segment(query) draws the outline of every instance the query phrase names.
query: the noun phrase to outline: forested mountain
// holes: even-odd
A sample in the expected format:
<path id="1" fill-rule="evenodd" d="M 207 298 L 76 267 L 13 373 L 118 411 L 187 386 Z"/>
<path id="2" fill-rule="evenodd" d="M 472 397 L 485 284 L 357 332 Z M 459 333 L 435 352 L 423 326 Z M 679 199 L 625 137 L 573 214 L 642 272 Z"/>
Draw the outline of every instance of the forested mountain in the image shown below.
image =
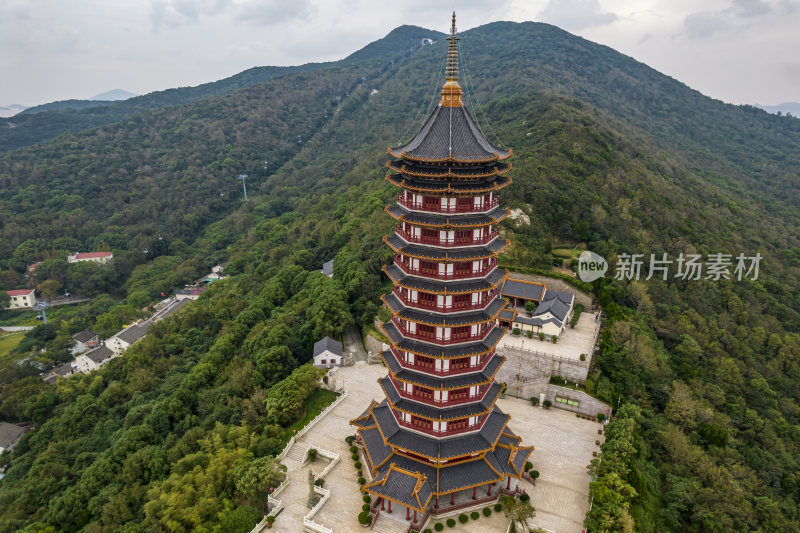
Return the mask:
<path id="1" fill-rule="evenodd" d="M 384 180 L 385 148 L 417 128 L 441 85 L 445 47 L 441 41 L 398 59 L 371 56 L 333 67 L 284 75 L 227 95 L 141 113 L 120 122 L 4 154 L 0 160 L 2 255 L 13 257 L 3 268 L 18 268 L 72 235 L 86 248 L 105 243 L 132 254 L 160 234 L 176 245 L 159 260 L 172 267 L 226 257 L 231 278 L 218 283 L 182 315 L 158 324 L 147 338 L 99 372 L 49 385 L 34 377 L 12 382 L 0 392 L 0 412 L 10 420 L 36 420 L 41 427 L 22 439 L 0 484 L 0 531 L 58 529 L 66 531 L 249 531 L 259 514 L 241 481 L 245 471 L 279 451 L 310 392 L 309 348 L 319 335 L 337 335 L 348 321 L 370 324 L 386 281 L 379 268 L 392 257 L 380 238 L 394 225 L 383 209 L 396 192 Z M 798 205 L 799 121 L 715 101 L 625 56 L 544 24 L 493 23 L 462 34 L 462 83 L 475 116 L 490 138 L 514 148 L 514 183 L 502 193 L 504 204 L 530 212 L 531 226 L 503 223 L 511 244 L 502 261 L 511 268 L 547 270 L 552 265 L 551 244 L 583 242 L 612 261 L 620 253 L 741 253 L 763 255 L 759 280 L 598 280 L 590 286 L 607 315 L 600 353 L 587 385 L 598 398 L 618 407 L 599 463 L 594 465 L 588 531 L 797 531 L 800 520 L 800 212 Z M 248 203 L 240 202 L 236 177 L 242 170 L 251 174 Z M 323 261 L 336 256 L 333 281 L 315 272 Z M 155 261 L 135 268 L 139 280 L 159 268 Z"/>
<path id="2" fill-rule="evenodd" d="M 339 61 L 284 67 L 254 67 L 227 78 L 193 87 L 178 88 L 155 92 L 122 101 L 68 100 L 35 106 L 9 119 L 0 119 L 0 152 L 38 143 L 68 132 L 76 132 L 92 127 L 110 124 L 147 110 L 186 104 L 214 96 L 229 94 L 239 89 L 262 83 L 288 73 L 305 72 L 345 65 L 359 64 L 368 69 L 370 61 L 390 60 L 412 54 L 421 47 L 423 38 L 439 39 L 442 33 L 413 26 L 401 26 L 382 39 L 371 44 Z"/>

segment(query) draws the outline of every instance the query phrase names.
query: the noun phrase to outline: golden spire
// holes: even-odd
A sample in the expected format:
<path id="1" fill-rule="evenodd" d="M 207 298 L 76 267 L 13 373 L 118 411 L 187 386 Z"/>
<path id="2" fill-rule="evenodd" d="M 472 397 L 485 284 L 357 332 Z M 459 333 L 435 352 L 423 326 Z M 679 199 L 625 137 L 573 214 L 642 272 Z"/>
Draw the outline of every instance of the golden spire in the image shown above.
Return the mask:
<path id="1" fill-rule="evenodd" d="M 461 100 L 462 92 L 458 80 L 458 54 L 457 41 L 460 39 L 455 35 L 456 31 L 456 16 L 454 11 L 452 17 L 451 33 L 447 38 L 449 42 L 446 72 L 446 81 L 441 91 L 442 98 L 440 103 L 444 107 L 459 107 L 463 105 Z"/>

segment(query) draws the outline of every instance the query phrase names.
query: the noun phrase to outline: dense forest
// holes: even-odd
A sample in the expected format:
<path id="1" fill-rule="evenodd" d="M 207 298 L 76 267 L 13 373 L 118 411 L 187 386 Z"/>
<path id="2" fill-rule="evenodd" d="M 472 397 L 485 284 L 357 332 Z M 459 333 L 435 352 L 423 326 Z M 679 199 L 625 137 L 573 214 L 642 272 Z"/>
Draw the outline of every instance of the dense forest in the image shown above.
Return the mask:
<path id="1" fill-rule="evenodd" d="M 311 343 L 321 335 L 338 335 L 344 323 L 370 324 L 388 284 L 380 269 L 392 256 L 380 239 L 393 225 L 382 209 L 396 193 L 384 180 L 385 148 L 417 128 L 439 86 L 444 46 L 441 42 L 402 56 L 376 42 L 369 57 L 312 71 L 289 73 L 226 95 L 139 113 L 118 122 L 4 154 L 0 159 L 3 283 L 18 282 L 29 260 L 50 260 L 54 278 L 70 282 L 57 268 L 66 250 L 110 247 L 123 261 L 104 286 L 86 286 L 108 305 L 62 321 L 64 330 L 135 310 L 164 287 L 226 258 L 230 274 L 179 315 L 157 324 L 143 341 L 99 371 L 49 384 L 34 375 L 9 381 L 0 391 L 0 412 L 5 419 L 39 424 L 4 461 L 10 466 L 0 485 L 0 531 L 248 531 L 258 519 L 264 491 L 252 480 L 281 478 L 273 458 L 315 402 L 316 373 L 307 364 Z M 600 459 L 591 465 L 593 505 L 585 523 L 589 531 L 797 531 L 800 527 L 800 219 L 798 200 L 799 121 L 714 101 L 622 55 L 543 24 L 494 23 L 463 33 L 464 85 L 474 115 L 491 139 L 514 148 L 514 183 L 502 193 L 502 202 L 530 214 L 530 226 L 506 220 L 501 228 L 512 243 L 502 259 L 506 267 L 546 271 L 553 265 L 552 245 L 583 243 L 612 262 L 621 253 L 763 255 L 759 280 L 597 280 L 589 287 L 606 314 L 600 352 L 587 385 L 593 394 L 617 408 Z M 236 193 L 240 171 L 252 175 L 247 203 Z M 316 272 L 323 261 L 336 257 L 333 280 Z M 148 261 L 140 253 L 165 239 L 160 256 Z M 264 158 L 271 168 L 258 174 Z"/>

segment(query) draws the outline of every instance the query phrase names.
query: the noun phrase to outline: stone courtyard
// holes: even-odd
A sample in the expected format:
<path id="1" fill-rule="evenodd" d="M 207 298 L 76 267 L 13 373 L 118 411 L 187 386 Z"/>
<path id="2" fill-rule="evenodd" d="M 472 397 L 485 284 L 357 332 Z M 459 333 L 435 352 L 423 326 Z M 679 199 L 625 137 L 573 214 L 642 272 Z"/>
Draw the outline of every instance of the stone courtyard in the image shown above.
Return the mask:
<path id="1" fill-rule="evenodd" d="M 507 333 L 498 345 L 498 351 L 502 351 L 504 347 L 526 351 L 536 352 L 550 356 L 578 361 L 581 354 L 585 354 L 587 363 L 591 360 L 594 348 L 596 332 L 601 323 L 596 320 L 596 313 L 586 311 L 581 314 L 575 328 L 571 328 L 568 324 L 556 343 L 541 341 L 537 338 L 529 338 L 525 335 L 515 336 Z"/>
<path id="2" fill-rule="evenodd" d="M 276 497 L 285 504 L 273 527 L 275 531 L 290 533 L 303 532 L 303 518 L 309 510 L 306 506 L 308 495 L 308 468 L 318 473 L 328 464 L 324 460 L 300 465 L 308 445 L 315 445 L 341 455 L 341 460 L 325 478 L 325 488 L 332 490 L 330 497 L 313 520 L 337 533 L 361 530 L 356 518 L 363 504 L 349 450 L 343 438 L 354 433 L 349 421 L 363 412 L 371 400 L 381 401 L 384 396 L 376 380 L 387 373 L 383 366 L 358 363 L 354 366 L 338 369 L 331 377 L 331 383 L 348 391 L 347 397 L 298 440 L 283 460 L 288 469 L 289 485 Z M 594 451 L 600 451 L 595 441 L 603 438 L 597 434 L 598 423 L 576 418 L 573 414 L 555 409 L 533 408 L 528 401 L 508 398 L 499 400 L 498 406 L 512 417 L 510 426 L 526 443 L 536 447 L 531 459 L 541 476 L 534 487 L 524 480 L 521 485 L 531 496 L 538 515 L 529 523 L 557 533 L 580 533 L 584 516 L 589 507 L 588 496 L 589 475 L 585 471 Z M 494 513 L 488 520 L 484 517 L 456 527 L 455 531 L 474 533 L 505 533 L 508 523 L 502 513 Z M 371 530 L 376 533 L 404 533 L 408 525 L 392 518 L 402 518 L 402 512 L 389 517 L 383 512 Z"/>

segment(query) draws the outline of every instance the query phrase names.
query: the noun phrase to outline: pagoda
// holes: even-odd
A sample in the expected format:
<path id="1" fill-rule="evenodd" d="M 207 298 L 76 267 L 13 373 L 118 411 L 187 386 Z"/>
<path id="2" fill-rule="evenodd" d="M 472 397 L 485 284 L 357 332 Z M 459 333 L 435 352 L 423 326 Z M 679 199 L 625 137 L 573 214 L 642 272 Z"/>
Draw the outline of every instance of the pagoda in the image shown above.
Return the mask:
<path id="1" fill-rule="evenodd" d="M 428 516 L 485 504 L 503 492 L 514 494 L 533 447 L 524 446 L 508 425 L 510 418 L 495 405 L 503 387 L 494 379 L 505 358 L 494 351 L 505 330 L 498 325 L 498 316 L 507 306 L 498 289 L 508 273 L 498 268 L 497 256 L 508 244 L 498 236 L 497 224 L 509 214 L 498 203 L 497 192 L 512 182 L 508 174 L 512 151 L 490 144 L 464 104 L 458 78 L 458 41 L 454 12 L 449 42 L 445 81 L 440 102 L 411 141 L 388 149 L 390 156 L 388 181 L 403 189 L 396 202 L 385 209 L 397 222 L 395 233 L 383 239 L 395 253 L 393 264 L 383 269 L 393 282 L 392 292 L 382 297 L 392 316 L 381 326 L 391 346 L 381 354 L 389 373 L 378 381 L 386 397 L 381 403 L 374 402 L 353 421 L 371 479 L 362 489 L 376 496 L 383 513 L 405 508 L 405 516 L 415 527 L 423 525 Z"/>

